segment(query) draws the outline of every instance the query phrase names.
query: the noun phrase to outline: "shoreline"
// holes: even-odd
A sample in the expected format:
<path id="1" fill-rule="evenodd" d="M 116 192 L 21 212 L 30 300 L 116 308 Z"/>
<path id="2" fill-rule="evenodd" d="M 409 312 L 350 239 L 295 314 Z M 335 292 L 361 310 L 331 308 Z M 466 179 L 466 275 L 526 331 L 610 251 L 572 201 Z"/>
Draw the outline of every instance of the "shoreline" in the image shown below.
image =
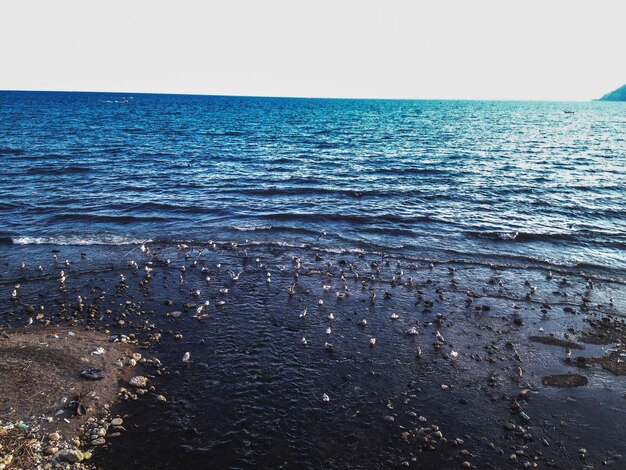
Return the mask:
<path id="1" fill-rule="evenodd" d="M 157 386 L 134 399 L 134 389 L 124 384 L 130 377 L 118 377 L 113 398 L 105 400 L 116 416 L 123 416 L 124 433 L 96 450 L 89 464 L 99 468 L 167 468 L 167 455 L 192 468 L 258 465 L 315 468 L 333 463 L 340 467 L 351 462 L 358 466 L 433 468 L 581 468 L 587 465 L 622 465 L 624 425 L 609 418 L 624 410 L 623 381 L 626 334 L 622 312 L 626 291 L 624 284 L 569 274 L 557 273 L 548 278 L 544 269 L 430 263 L 371 253 L 322 253 L 302 247 L 242 247 L 235 245 L 194 245 L 179 251 L 175 246 L 147 243 L 148 253 L 119 247 L 19 247 L 19 255 L 29 254 L 24 270 L 10 253 L 14 246 L 2 246 L 9 262 L 0 279 L 6 299 L 0 303 L 0 327 L 16 337 L 31 317 L 44 334 L 58 325 L 106 342 L 113 352 L 119 343 L 107 342 L 112 335 L 134 335 L 133 348 L 149 358 L 150 385 Z M 15 282 L 21 284 L 16 302 L 9 298 Z M 127 390 L 128 404 L 119 398 L 119 384 Z M 358 454 L 338 445 L 347 438 Z M 234 281 L 228 271 L 243 273 Z M 181 361 L 185 352 L 191 352 L 189 362 Z M 60 270 L 68 278 L 59 285 Z"/>
<path id="2" fill-rule="evenodd" d="M 133 341 L 125 338 L 114 338 L 104 332 L 56 325 L 13 328 L 0 328 L 0 372 L 4 378 L 0 386 L 0 468 L 63 468 L 69 463 L 74 470 L 95 468 L 90 461 L 97 447 L 105 444 L 110 437 L 119 437 L 124 430 L 122 417 L 111 414 L 115 404 L 124 399 L 137 398 L 136 393 L 141 389 L 132 387 L 134 377 L 153 362 L 134 351 Z"/>

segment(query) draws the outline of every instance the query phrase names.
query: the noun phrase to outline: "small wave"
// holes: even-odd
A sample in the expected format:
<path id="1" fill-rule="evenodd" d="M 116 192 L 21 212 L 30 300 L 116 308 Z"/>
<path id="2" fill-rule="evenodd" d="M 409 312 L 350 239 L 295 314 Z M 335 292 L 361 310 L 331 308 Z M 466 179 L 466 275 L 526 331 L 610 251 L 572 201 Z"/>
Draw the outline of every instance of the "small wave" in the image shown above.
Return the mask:
<path id="1" fill-rule="evenodd" d="M 465 234 L 471 237 L 477 238 L 488 239 L 499 241 L 543 241 L 566 240 L 570 240 L 571 236 L 567 234 L 549 233 L 533 233 L 513 231 L 466 231 Z"/>
<path id="2" fill-rule="evenodd" d="M 355 214 L 327 213 L 293 213 L 281 213 L 257 214 L 258 217 L 274 220 L 288 220 L 314 222 L 345 222 L 358 225 L 363 224 L 380 224 L 381 222 L 409 224 L 429 222 L 434 223 L 450 224 L 451 222 L 429 216 L 404 216 L 392 214 L 367 215 Z"/>
<path id="3" fill-rule="evenodd" d="M 18 148 L 17 148 L 0 147 L 0 155 L 14 155 L 18 156 L 23 155 L 25 154 L 25 150 Z"/>
<path id="4" fill-rule="evenodd" d="M 273 227 L 270 225 L 263 225 L 259 226 L 251 225 L 242 225 L 238 226 L 231 226 L 230 228 L 236 231 L 241 231 L 245 232 L 250 231 L 258 231 L 271 230 Z"/>
<path id="5" fill-rule="evenodd" d="M 19 237 L 9 238 L 13 244 L 20 245 L 70 245 L 74 246 L 91 245 L 131 245 L 151 242 L 153 240 L 142 240 L 135 238 L 131 238 L 119 235 L 108 235 L 104 234 L 95 236 L 53 236 L 31 237 Z"/>
<path id="6" fill-rule="evenodd" d="M 237 137 L 245 135 L 243 132 L 235 131 L 224 131 L 222 132 L 207 132 L 204 134 L 208 136 L 219 137 Z"/>
<path id="7" fill-rule="evenodd" d="M 107 223 L 128 224 L 136 222 L 151 222 L 168 221 L 173 219 L 166 217 L 153 216 L 113 215 L 98 215 L 74 213 L 65 213 L 56 215 L 51 218 L 52 221 L 86 221 L 100 223 Z"/>
<path id="8" fill-rule="evenodd" d="M 340 144 L 335 142 L 318 142 L 316 145 L 318 149 L 335 149 L 340 147 Z"/>
<path id="9" fill-rule="evenodd" d="M 405 174 L 418 175 L 447 175 L 452 172 L 449 170 L 445 170 L 433 168 L 413 168 L 409 167 L 405 168 L 401 167 L 393 167 L 389 168 L 375 168 L 370 171 L 371 173 L 401 175 Z"/>
<path id="10" fill-rule="evenodd" d="M 228 227 L 231 229 L 236 231 L 245 232 L 291 232 L 303 235 L 306 234 L 318 236 L 321 234 L 321 231 L 309 229 L 302 227 L 279 226 L 273 225 L 235 225 Z"/>
<path id="11" fill-rule="evenodd" d="M 374 191 L 367 191 L 347 190 L 335 188 L 313 187 L 267 187 L 265 188 L 255 188 L 241 189 L 236 192 L 250 195 L 267 196 L 290 196 L 292 195 L 297 197 L 307 195 L 330 195 L 334 194 L 339 195 L 346 195 L 358 197 L 366 194 L 371 195 L 377 193 Z"/>
<path id="12" fill-rule="evenodd" d="M 597 245 L 610 247 L 623 248 L 625 244 L 623 235 L 618 233 L 607 232 L 588 230 L 580 230 L 573 232 L 559 232 L 545 233 L 494 231 L 471 231 L 463 232 L 467 235 L 474 238 L 488 239 L 498 241 L 537 242 L 575 242 L 590 243 Z"/>
<path id="13" fill-rule="evenodd" d="M 71 166 L 67 167 L 33 167 L 25 171 L 26 174 L 39 175 L 53 175 L 76 174 L 83 174 L 88 173 L 95 170 L 89 167 L 79 166 Z"/>
<path id="14" fill-rule="evenodd" d="M 107 207 L 111 210 L 128 211 L 130 212 L 141 211 L 166 212 L 184 214 L 193 214 L 216 215 L 216 216 L 230 214 L 227 209 L 209 207 L 192 205 L 179 205 L 157 202 L 143 202 L 141 203 L 127 203 L 113 204 Z M 146 217 L 142 216 L 136 216 L 141 218 L 141 220 L 146 220 Z M 168 216 L 167 219 L 172 220 Z"/>
<path id="15" fill-rule="evenodd" d="M 364 227 L 359 229 L 360 232 L 375 234 L 379 234 L 387 236 L 392 236 L 390 235 L 399 236 L 404 236 L 413 237 L 417 234 L 412 230 L 408 229 L 396 228 L 386 228 L 368 227 Z"/>

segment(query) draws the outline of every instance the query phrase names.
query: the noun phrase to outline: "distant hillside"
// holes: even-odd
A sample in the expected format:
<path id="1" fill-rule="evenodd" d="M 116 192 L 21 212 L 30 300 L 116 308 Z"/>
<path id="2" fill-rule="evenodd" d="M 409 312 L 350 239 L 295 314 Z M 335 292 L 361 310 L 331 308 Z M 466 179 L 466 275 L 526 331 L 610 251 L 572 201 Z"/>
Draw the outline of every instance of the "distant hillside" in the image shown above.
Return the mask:
<path id="1" fill-rule="evenodd" d="M 600 97 L 600 101 L 626 101 L 626 85 L 623 86 L 605 95 L 601 98 Z"/>

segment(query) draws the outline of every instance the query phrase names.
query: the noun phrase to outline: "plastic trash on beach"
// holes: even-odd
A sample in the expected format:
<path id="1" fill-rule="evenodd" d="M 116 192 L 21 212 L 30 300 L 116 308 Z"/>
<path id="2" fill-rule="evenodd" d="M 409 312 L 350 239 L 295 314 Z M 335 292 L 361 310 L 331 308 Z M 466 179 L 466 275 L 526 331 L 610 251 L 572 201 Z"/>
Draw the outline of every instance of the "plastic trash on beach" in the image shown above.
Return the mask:
<path id="1" fill-rule="evenodd" d="M 530 418 L 526 413 L 522 411 L 521 413 L 520 411 L 520 417 L 526 421 L 529 421 L 530 419 Z"/>
<path id="2" fill-rule="evenodd" d="M 92 350 L 91 355 L 103 355 L 105 353 L 105 349 L 101 347 L 97 347 L 93 352 Z"/>
<path id="3" fill-rule="evenodd" d="M 94 368 L 90 368 L 82 371 L 81 374 L 82 377 L 91 380 L 100 380 L 104 378 L 101 374 L 102 370 L 100 369 Z"/>

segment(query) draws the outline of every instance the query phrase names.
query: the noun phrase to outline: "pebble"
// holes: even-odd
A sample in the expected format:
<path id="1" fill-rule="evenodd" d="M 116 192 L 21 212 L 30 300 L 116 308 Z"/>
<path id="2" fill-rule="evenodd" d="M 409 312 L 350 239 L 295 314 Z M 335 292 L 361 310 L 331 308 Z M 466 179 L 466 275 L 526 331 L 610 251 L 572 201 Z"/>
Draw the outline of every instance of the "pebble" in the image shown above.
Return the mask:
<path id="1" fill-rule="evenodd" d="M 55 454 L 55 459 L 71 463 L 76 463 L 80 462 L 84 460 L 84 454 L 80 450 L 72 449 L 64 449 Z"/>
<path id="2" fill-rule="evenodd" d="M 167 401 L 166 397 L 162 395 L 158 395 L 157 398 L 157 402 L 161 403 L 165 403 Z"/>
<path id="3" fill-rule="evenodd" d="M 111 425 L 116 426 L 121 426 L 123 424 L 123 420 L 120 418 L 115 418 L 111 421 Z"/>

